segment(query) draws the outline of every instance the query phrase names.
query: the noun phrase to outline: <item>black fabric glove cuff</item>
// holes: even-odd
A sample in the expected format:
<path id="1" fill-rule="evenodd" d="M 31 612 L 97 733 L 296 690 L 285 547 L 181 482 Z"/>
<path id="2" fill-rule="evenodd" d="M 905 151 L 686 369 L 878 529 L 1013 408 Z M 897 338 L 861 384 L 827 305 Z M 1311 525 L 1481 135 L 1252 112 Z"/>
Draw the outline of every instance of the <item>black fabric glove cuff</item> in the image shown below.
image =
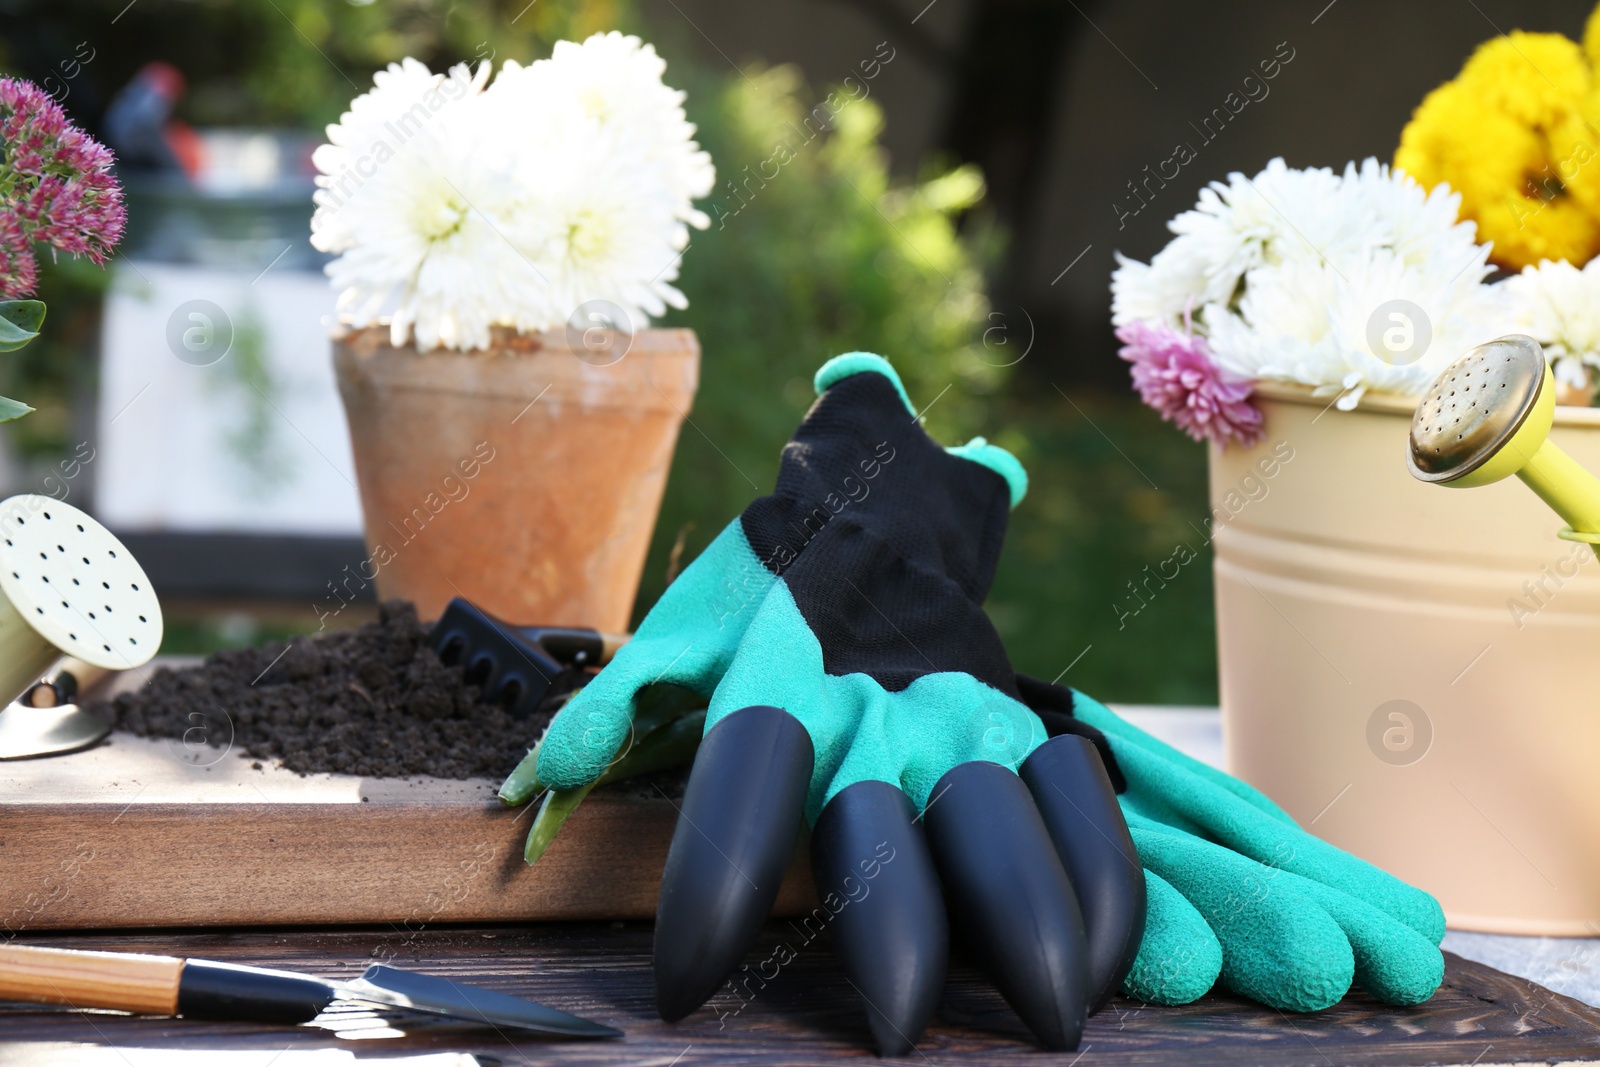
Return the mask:
<path id="1" fill-rule="evenodd" d="M 1071 733 L 1085 738 L 1093 743 L 1118 794 L 1126 791 L 1127 783 L 1107 739 L 1102 731 L 1076 718 L 1074 712 L 1074 695 L 1071 689 L 1018 673 L 1014 676 L 1016 686 L 1023 702 L 1039 716 L 1050 738 Z"/>
<path id="2" fill-rule="evenodd" d="M 894 383 L 882 374 L 863 371 L 836 382 L 817 400 L 783 451 L 774 492 L 751 503 L 740 519 L 754 554 L 774 573 L 787 577 L 791 566 L 839 514 L 845 514 L 898 555 L 947 576 L 967 598 L 981 605 L 992 583 L 1010 512 L 1010 487 L 1004 477 L 982 464 L 951 454 L 931 439 L 908 411 Z"/>
<path id="3" fill-rule="evenodd" d="M 960 671 L 1010 696 L 1014 672 L 982 604 L 992 583 L 1010 510 L 1011 488 L 1005 477 L 987 465 L 950 453 L 931 439 L 910 414 L 892 378 L 868 370 L 838 380 L 819 398 L 783 452 L 774 493 L 753 502 L 741 516 L 742 532 L 759 560 L 782 579 L 822 651 L 825 671 L 830 675 L 867 674 L 888 692 L 901 692 L 925 674 Z"/>

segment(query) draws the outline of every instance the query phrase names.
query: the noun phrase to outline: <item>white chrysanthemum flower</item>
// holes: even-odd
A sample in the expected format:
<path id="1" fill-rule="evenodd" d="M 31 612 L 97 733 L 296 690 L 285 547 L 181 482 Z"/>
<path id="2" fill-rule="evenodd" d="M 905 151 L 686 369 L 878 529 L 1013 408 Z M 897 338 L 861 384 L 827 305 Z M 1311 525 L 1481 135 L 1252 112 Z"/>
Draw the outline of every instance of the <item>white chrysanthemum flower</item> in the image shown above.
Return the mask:
<path id="1" fill-rule="evenodd" d="M 1329 309 L 1330 331 L 1337 344 L 1328 367 L 1343 369 L 1339 407 L 1351 410 L 1366 390 L 1413 396 L 1422 394 L 1445 367 L 1473 347 L 1505 332 L 1497 321 L 1500 303 L 1475 274 L 1450 255 L 1461 250 L 1449 241 L 1436 242 L 1436 252 L 1413 260 L 1396 248 L 1377 248 L 1364 262 L 1347 265 L 1336 300 Z M 1325 396 L 1338 391 L 1324 384 Z"/>
<path id="2" fill-rule="evenodd" d="M 1117 253 L 1112 285 L 1112 320 L 1115 327 L 1135 321 L 1161 322 L 1174 328 L 1182 328 L 1185 313 L 1210 301 L 1203 298 L 1209 291 L 1206 280 L 1206 262 L 1192 242 L 1173 240 L 1146 265 Z M 1217 300 L 1225 300 L 1231 293 L 1217 295 Z"/>
<path id="3" fill-rule="evenodd" d="M 686 301 L 673 285 L 690 226 L 708 223 L 691 201 L 710 192 L 715 175 L 683 114 L 682 95 L 661 83 L 664 62 L 637 38 L 605 33 L 582 44 L 558 43 L 555 57 L 524 67 L 509 62 L 487 89 L 488 65 L 436 75 L 411 58 L 375 75 L 373 90 L 357 98 L 313 158 L 320 173 L 312 228 L 315 247 L 339 254 L 326 270 L 340 292 L 340 309 L 359 327 L 388 318 L 395 345 L 412 338 L 421 351 L 440 345 L 461 349 L 488 347 L 494 325 L 532 332 L 558 327 L 588 301 L 619 304 L 632 329 Z"/>
<path id="4" fill-rule="evenodd" d="M 1244 291 L 1234 308 L 1219 304 L 1206 304 L 1199 317 L 1205 323 L 1210 349 L 1218 366 L 1250 380 L 1266 378 L 1320 385 L 1315 367 L 1325 358 L 1331 338 L 1327 309 L 1337 295 L 1337 276 L 1320 264 L 1299 259 L 1272 266 L 1259 266 L 1245 275 Z"/>
<path id="5" fill-rule="evenodd" d="M 1508 305 L 1509 330 L 1528 334 L 1540 343 L 1558 378 L 1569 387 L 1584 389 L 1590 387 L 1592 377 L 1586 368 L 1600 368 L 1600 258 L 1580 269 L 1565 261 L 1543 261 L 1537 266 L 1529 266 L 1494 287 L 1504 291 Z"/>
<path id="6" fill-rule="evenodd" d="M 1177 237 L 1169 246 L 1183 249 L 1181 258 L 1202 270 L 1201 303 L 1230 303 L 1241 278 L 1254 267 L 1337 254 L 1345 250 L 1353 239 L 1348 221 L 1336 224 L 1340 180 L 1328 169 L 1292 170 L 1278 157 L 1253 179 L 1234 172 L 1225 183 L 1214 182 L 1201 191 L 1197 207 L 1174 218 L 1168 226 Z"/>
<path id="7" fill-rule="evenodd" d="M 1486 262 L 1491 246 L 1476 243 L 1476 223 L 1459 220 L 1460 195 L 1445 183 L 1426 189 L 1403 171 L 1396 171 L 1370 157 L 1359 166 L 1348 164 L 1342 182 L 1352 198 L 1364 202 L 1374 222 L 1373 238 L 1378 245 L 1395 249 L 1408 265 L 1423 265 L 1452 244 L 1462 250 L 1463 260 L 1456 266 L 1464 272 L 1475 271 L 1475 282 L 1490 272 Z"/>
<path id="8" fill-rule="evenodd" d="M 555 45 L 550 58 L 523 69 L 509 62 L 497 79 L 491 95 L 506 91 L 547 108 L 573 104 L 615 143 L 632 145 L 650 166 L 659 167 L 678 218 L 703 230 L 711 220 L 692 206 L 692 201 L 710 194 L 716 176 L 709 155 L 694 142 L 695 126 L 688 122 L 682 105 L 686 94 L 663 84 L 666 64 L 650 44 L 615 31 L 590 36 L 583 44 L 563 40 Z"/>
<path id="9" fill-rule="evenodd" d="M 1359 263 L 1348 257 L 1341 268 L 1303 261 L 1258 269 L 1248 276 L 1238 312 L 1207 309 L 1211 348 L 1222 365 L 1246 377 L 1296 382 L 1313 387 L 1319 396 L 1338 396 L 1337 406 L 1348 411 L 1367 390 L 1410 395 L 1421 393 L 1445 365 L 1486 338 L 1505 331 L 1494 321 L 1498 304 L 1482 285 L 1463 286 L 1451 274 L 1448 262 L 1411 264 L 1396 249 L 1375 249 Z"/>
<path id="10" fill-rule="evenodd" d="M 489 70 L 481 68 L 475 78 L 461 65 L 446 75 L 433 74 L 410 58 L 376 74 L 372 91 L 357 98 L 338 124 L 328 127 L 330 144 L 319 147 L 312 158 L 320 171 L 311 241 L 319 249 L 340 254 L 326 269 L 340 295 L 339 308 L 359 327 L 390 317 L 393 342 L 401 345 L 414 334 L 419 348 L 483 346 L 517 283 L 529 280 L 526 264 L 498 233 L 495 217 L 511 207 L 516 192 L 504 157 L 486 136 L 475 111 Z"/>
<path id="11" fill-rule="evenodd" d="M 543 279 L 542 289 L 524 304 L 515 325 L 522 330 L 540 330 L 565 321 L 584 303 L 600 300 L 617 306 L 624 316 L 623 328 L 640 326 L 670 307 L 685 308 L 686 298 L 671 284 L 689 236 L 685 224 L 663 205 L 657 174 L 646 167 L 614 165 L 591 168 L 543 168 L 534 186 L 538 191 L 527 208 L 513 214 L 511 231 Z M 591 141 L 598 157 L 615 161 L 626 158 L 624 145 L 612 152 Z"/>
<path id="12" fill-rule="evenodd" d="M 693 199 L 709 193 L 715 180 L 709 157 L 692 139 L 695 127 L 684 118 L 683 95 L 660 82 L 666 65 L 649 45 L 614 32 L 595 35 L 581 45 L 559 42 L 551 58 L 525 67 L 508 62 L 485 96 L 517 141 L 529 182 L 539 189 L 534 206 L 514 220 L 518 241 L 550 281 L 542 300 L 518 319 L 519 328 L 537 330 L 539 321 L 560 322 L 586 301 L 603 300 L 618 306 L 630 322 L 641 324 L 687 302 L 673 285 L 691 225 L 704 229 L 710 220 L 693 206 Z M 550 160 L 575 151 L 591 165 L 551 167 Z"/>
<path id="13" fill-rule="evenodd" d="M 1300 170 L 1288 168 L 1281 158 L 1274 158 L 1254 179 L 1237 172 L 1202 189 L 1195 207 L 1176 216 L 1167 226 L 1176 236 L 1151 261 L 1148 274 L 1130 271 L 1113 284 L 1114 308 L 1126 308 L 1132 318 L 1156 318 L 1133 310 L 1154 307 L 1169 324 L 1179 322 L 1187 305 L 1233 304 L 1242 278 L 1256 267 L 1347 252 L 1359 242 L 1360 222 L 1349 218 L 1351 203 L 1340 204 L 1341 179 L 1327 168 Z"/>
<path id="14" fill-rule="evenodd" d="M 1476 243 L 1474 225 L 1457 221 L 1459 197 L 1442 188 L 1427 192 L 1411 178 L 1371 159 L 1337 174 L 1327 168 L 1293 170 L 1277 158 L 1252 179 L 1236 174 L 1203 190 L 1197 207 L 1172 220 L 1173 240 L 1146 265 L 1120 258 L 1113 279 L 1113 321 L 1117 326 L 1136 319 L 1178 325 L 1186 308 L 1198 308 L 1193 320 L 1219 367 L 1246 378 L 1302 383 L 1352 409 L 1366 389 L 1409 394 L 1421 392 L 1441 368 L 1473 346 L 1504 331 L 1501 304 L 1484 284 L 1488 248 Z"/>

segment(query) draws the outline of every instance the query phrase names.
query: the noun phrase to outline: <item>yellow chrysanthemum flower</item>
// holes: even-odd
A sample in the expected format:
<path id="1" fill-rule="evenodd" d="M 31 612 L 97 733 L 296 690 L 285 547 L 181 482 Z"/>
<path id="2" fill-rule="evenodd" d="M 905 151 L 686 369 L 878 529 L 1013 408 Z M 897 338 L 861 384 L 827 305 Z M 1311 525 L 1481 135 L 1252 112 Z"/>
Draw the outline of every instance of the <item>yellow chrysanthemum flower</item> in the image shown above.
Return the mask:
<path id="1" fill-rule="evenodd" d="M 1417 108 L 1401 137 L 1394 164 L 1428 187 L 1445 181 L 1462 193 L 1461 216 L 1477 221 L 1480 238 L 1494 243 L 1493 260 L 1515 269 L 1547 259 L 1565 259 L 1580 265 L 1600 252 L 1600 135 L 1583 117 L 1595 83 L 1582 47 L 1562 35 L 1515 32 L 1481 44 L 1456 78 L 1430 93 Z"/>
<path id="2" fill-rule="evenodd" d="M 1556 174 L 1567 193 L 1591 214 L 1600 220 L 1600 121 L 1600 85 L 1596 85 L 1584 98 L 1581 106 L 1550 131 L 1550 144 Z"/>
<path id="3" fill-rule="evenodd" d="M 1592 67 L 1600 70 L 1600 4 L 1590 14 L 1586 22 L 1582 42 L 1583 50 Z"/>
<path id="4" fill-rule="evenodd" d="M 1455 80 L 1471 86 L 1486 105 L 1530 126 L 1542 126 L 1576 108 L 1591 84 L 1590 68 L 1579 44 L 1560 34 L 1517 31 L 1486 41 L 1475 50 Z"/>

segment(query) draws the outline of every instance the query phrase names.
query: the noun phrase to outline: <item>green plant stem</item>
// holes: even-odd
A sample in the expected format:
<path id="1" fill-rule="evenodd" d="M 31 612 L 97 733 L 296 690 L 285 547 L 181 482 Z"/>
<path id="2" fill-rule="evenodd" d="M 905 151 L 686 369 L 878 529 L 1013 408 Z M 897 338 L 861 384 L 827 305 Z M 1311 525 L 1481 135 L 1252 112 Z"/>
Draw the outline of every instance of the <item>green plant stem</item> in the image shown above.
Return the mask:
<path id="1" fill-rule="evenodd" d="M 614 763 L 602 774 L 597 783 L 603 785 L 692 763 L 704 730 L 705 710 L 699 709 L 672 720 L 648 734 L 619 760 Z"/>
<path id="2" fill-rule="evenodd" d="M 638 710 L 635 716 L 631 736 L 636 742 L 647 737 L 663 726 L 695 710 L 705 708 L 705 700 L 691 691 L 675 685 L 659 684 L 645 688 L 638 697 Z M 624 748 L 624 759 L 630 750 L 631 746 Z"/>
<path id="3" fill-rule="evenodd" d="M 591 791 L 598 786 L 691 763 L 704 729 L 705 709 L 698 709 L 687 713 L 682 713 L 646 734 L 594 782 L 573 789 L 548 791 L 529 830 L 524 853 L 525 862 L 532 865 L 544 854 L 564 824 Z"/>
<path id="4" fill-rule="evenodd" d="M 526 841 L 524 855 L 525 863 L 534 865 L 553 841 L 560 828 L 598 782 L 567 790 L 551 790 L 547 792 L 531 827 Z"/>
<path id="5" fill-rule="evenodd" d="M 539 739 L 504 781 L 498 792 L 498 798 L 506 806 L 520 806 L 542 792 L 544 788 L 537 775 L 537 765 L 540 747 L 543 739 L 542 735 Z"/>
<path id="6" fill-rule="evenodd" d="M 689 690 L 673 685 L 656 685 L 643 690 L 638 697 L 638 710 L 634 718 L 628 742 L 624 744 L 622 760 L 613 761 L 613 766 L 626 760 L 638 748 L 639 740 L 647 737 L 662 726 L 684 715 L 705 702 Z M 538 796 L 545 788 L 537 777 L 537 764 L 543 734 L 504 781 L 498 792 L 498 799 L 507 806 L 519 806 Z"/>

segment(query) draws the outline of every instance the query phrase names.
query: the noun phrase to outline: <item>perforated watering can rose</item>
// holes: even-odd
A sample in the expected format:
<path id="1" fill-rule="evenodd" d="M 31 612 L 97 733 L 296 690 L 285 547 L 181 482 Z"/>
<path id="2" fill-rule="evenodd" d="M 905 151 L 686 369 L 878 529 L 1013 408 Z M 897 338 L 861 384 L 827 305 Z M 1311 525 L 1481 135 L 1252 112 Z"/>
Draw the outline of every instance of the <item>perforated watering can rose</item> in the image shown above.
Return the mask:
<path id="1" fill-rule="evenodd" d="M 160 647 L 164 628 L 160 605 L 145 573 L 126 547 L 102 525 L 79 509 L 48 496 L 22 494 L 0 504 L 0 698 L 11 706 L 0 712 L 0 758 L 51 754 L 81 747 L 102 738 L 110 726 L 75 708 L 33 708 L 11 704 L 64 655 L 96 668 L 119 671 L 137 668 L 151 659 Z"/>

